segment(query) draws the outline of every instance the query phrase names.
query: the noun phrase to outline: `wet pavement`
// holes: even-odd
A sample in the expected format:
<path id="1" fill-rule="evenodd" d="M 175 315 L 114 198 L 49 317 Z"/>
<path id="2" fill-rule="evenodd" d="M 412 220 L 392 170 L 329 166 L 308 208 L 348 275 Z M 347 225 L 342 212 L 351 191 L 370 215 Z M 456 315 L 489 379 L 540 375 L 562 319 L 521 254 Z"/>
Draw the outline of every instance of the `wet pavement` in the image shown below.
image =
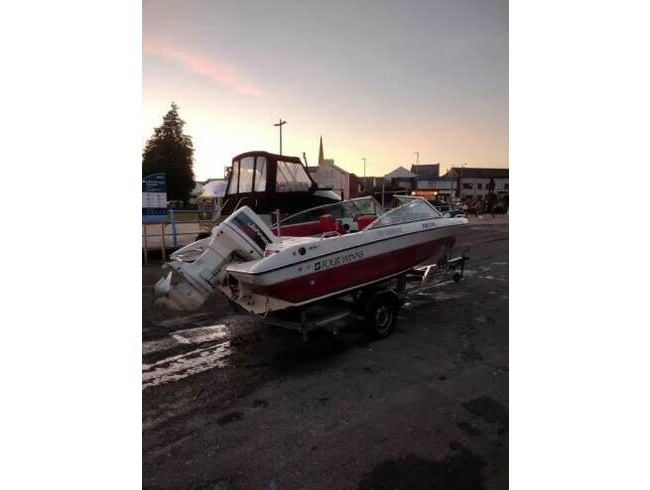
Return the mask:
<path id="1" fill-rule="evenodd" d="M 294 332 L 264 325 L 259 319 L 240 313 L 219 297 L 195 313 L 171 312 L 153 304 L 153 283 L 162 274 L 157 266 L 143 268 L 143 488 L 232 489 L 299 489 L 396 488 L 495 489 L 508 487 L 508 225 L 469 225 L 459 237 L 458 249 L 471 245 L 465 279 L 412 299 L 400 312 L 397 330 L 386 339 L 371 342 L 354 322 L 337 334 L 313 332 L 306 343 Z"/>

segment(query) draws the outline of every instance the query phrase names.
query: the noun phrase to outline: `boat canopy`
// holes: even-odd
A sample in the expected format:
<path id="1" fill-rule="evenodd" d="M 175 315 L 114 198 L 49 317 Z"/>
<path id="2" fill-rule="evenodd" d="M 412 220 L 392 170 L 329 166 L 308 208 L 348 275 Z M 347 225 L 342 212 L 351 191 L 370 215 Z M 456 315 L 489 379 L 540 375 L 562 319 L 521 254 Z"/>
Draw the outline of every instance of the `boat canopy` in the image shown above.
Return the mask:
<path id="1" fill-rule="evenodd" d="M 367 227 L 367 229 L 375 229 L 381 227 L 410 222 L 444 217 L 441 213 L 425 199 L 417 197 L 404 198 L 400 196 L 400 201 L 405 203 L 400 206 L 389 211 L 381 216 Z"/>
<path id="2" fill-rule="evenodd" d="M 291 192 L 308 192 L 316 189 L 316 185 L 313 181 L 300 160 L 295 157 L 277 155 L 264 152 L 248 152 L 235 157 L 232 162 L 232 166 L 226 195 L 245 194 L 252 194 L 270 192 L 286 193 Z"/>

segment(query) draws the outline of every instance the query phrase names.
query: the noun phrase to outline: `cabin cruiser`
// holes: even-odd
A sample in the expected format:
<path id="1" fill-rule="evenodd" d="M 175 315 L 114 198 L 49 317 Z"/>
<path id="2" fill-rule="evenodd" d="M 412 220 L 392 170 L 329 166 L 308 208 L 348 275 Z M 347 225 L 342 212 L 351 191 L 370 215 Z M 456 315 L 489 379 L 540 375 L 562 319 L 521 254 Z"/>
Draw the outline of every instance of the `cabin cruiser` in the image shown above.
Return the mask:
<path id="1" fill-rule="evenodd" d="M 212 293 L 218 292 L 249 312 L 260 315 L 317 302 L 324 299 L 346 294 L 404 274 L 427 259 L 444 260 L 450 255 L 459 226 L 467 223 L 466 218 L 453 218 L 444 215 L 423 198 L 404 199 L 402 205 L 385 212 L 377 202 L 370 206 L 371 197 L 362 202 L 344 201 L 338 204 L 338 213 L 357 211 L 346 229 L 341 218 L 334 218 L 334 209 L 319 207 L 298 214 L 274 232 L 262 219 L 247 206 L 242 207 L 213 229 L 210 236 L 175 253 L 166 267 L 172 270 L 155 285 L 158 302 L 179 310 L 194 310 L 200 307 Z M 288 236 L 282 233 L 299 224 L 303 226 L 302 232 L 310 231 L 309 236 Z"/>
<path id="2" fill-rule="evenodd" d="M 248 206 L 268 224 L 272 223 L 271 215 L 278 210 L 282 218 L 308 208 L 341 201 L 341 197 L 331 190 L 319 188 L 310 175 L 307 168 L 298 157 L 274 154 L 262 151 L 251 151 L 235 156 L 232 160 L 232 164 L 220 214 L 221 218 L 228 216 L 241 207 Z"/>

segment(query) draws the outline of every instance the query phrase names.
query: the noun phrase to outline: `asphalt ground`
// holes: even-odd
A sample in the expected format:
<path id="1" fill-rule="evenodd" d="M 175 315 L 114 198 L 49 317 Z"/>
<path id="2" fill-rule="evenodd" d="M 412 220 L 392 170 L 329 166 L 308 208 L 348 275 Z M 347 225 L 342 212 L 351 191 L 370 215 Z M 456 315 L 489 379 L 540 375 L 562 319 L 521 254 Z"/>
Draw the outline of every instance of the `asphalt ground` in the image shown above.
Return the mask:
<path id="1" fill-rule="evenodd" d="M 258 319 L 241 313 L 218 297 L 195 313 L 172 312 L 153 304 L 153 284 L 161 275 L 160 265 L 143 268 L 143 488 L 224 489 L 311 489 L 384 488 L 495 489 L 508 488 L 508 224 L 502 225 L 467 225 L 458 237 L 457 250 L 470 246 L 470 258 L 463 281 L 449 284 L 411 300 L 400 312 L 396 332 L 381 341 L 371 341 L 354 321 L 334 336 L 331 332 L 312 332 L 307 343 L 295 332 L 265 325 Z"/>

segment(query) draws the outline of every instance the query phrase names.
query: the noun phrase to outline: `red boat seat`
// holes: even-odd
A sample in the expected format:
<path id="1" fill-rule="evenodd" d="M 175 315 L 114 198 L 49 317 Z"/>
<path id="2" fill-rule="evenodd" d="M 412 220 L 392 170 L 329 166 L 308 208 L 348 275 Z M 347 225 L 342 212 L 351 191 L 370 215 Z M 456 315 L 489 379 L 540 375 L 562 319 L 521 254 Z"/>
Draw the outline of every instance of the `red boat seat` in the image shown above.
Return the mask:
<path id="1" fill-rule="evenodd" d="M 356 220 L 358 225 L 358 230 L 361 231 L 371 223 L 376 220 L 377 216 L 373 215 L 359 215 Z"/>
<path id="2" fill-rule="evenodd" d="M 319 217 L 321 232 L 324 233 L 330 232 L 336 230 L 336 223 L 333 217 L 328 214 L 324 214 Z"/>

